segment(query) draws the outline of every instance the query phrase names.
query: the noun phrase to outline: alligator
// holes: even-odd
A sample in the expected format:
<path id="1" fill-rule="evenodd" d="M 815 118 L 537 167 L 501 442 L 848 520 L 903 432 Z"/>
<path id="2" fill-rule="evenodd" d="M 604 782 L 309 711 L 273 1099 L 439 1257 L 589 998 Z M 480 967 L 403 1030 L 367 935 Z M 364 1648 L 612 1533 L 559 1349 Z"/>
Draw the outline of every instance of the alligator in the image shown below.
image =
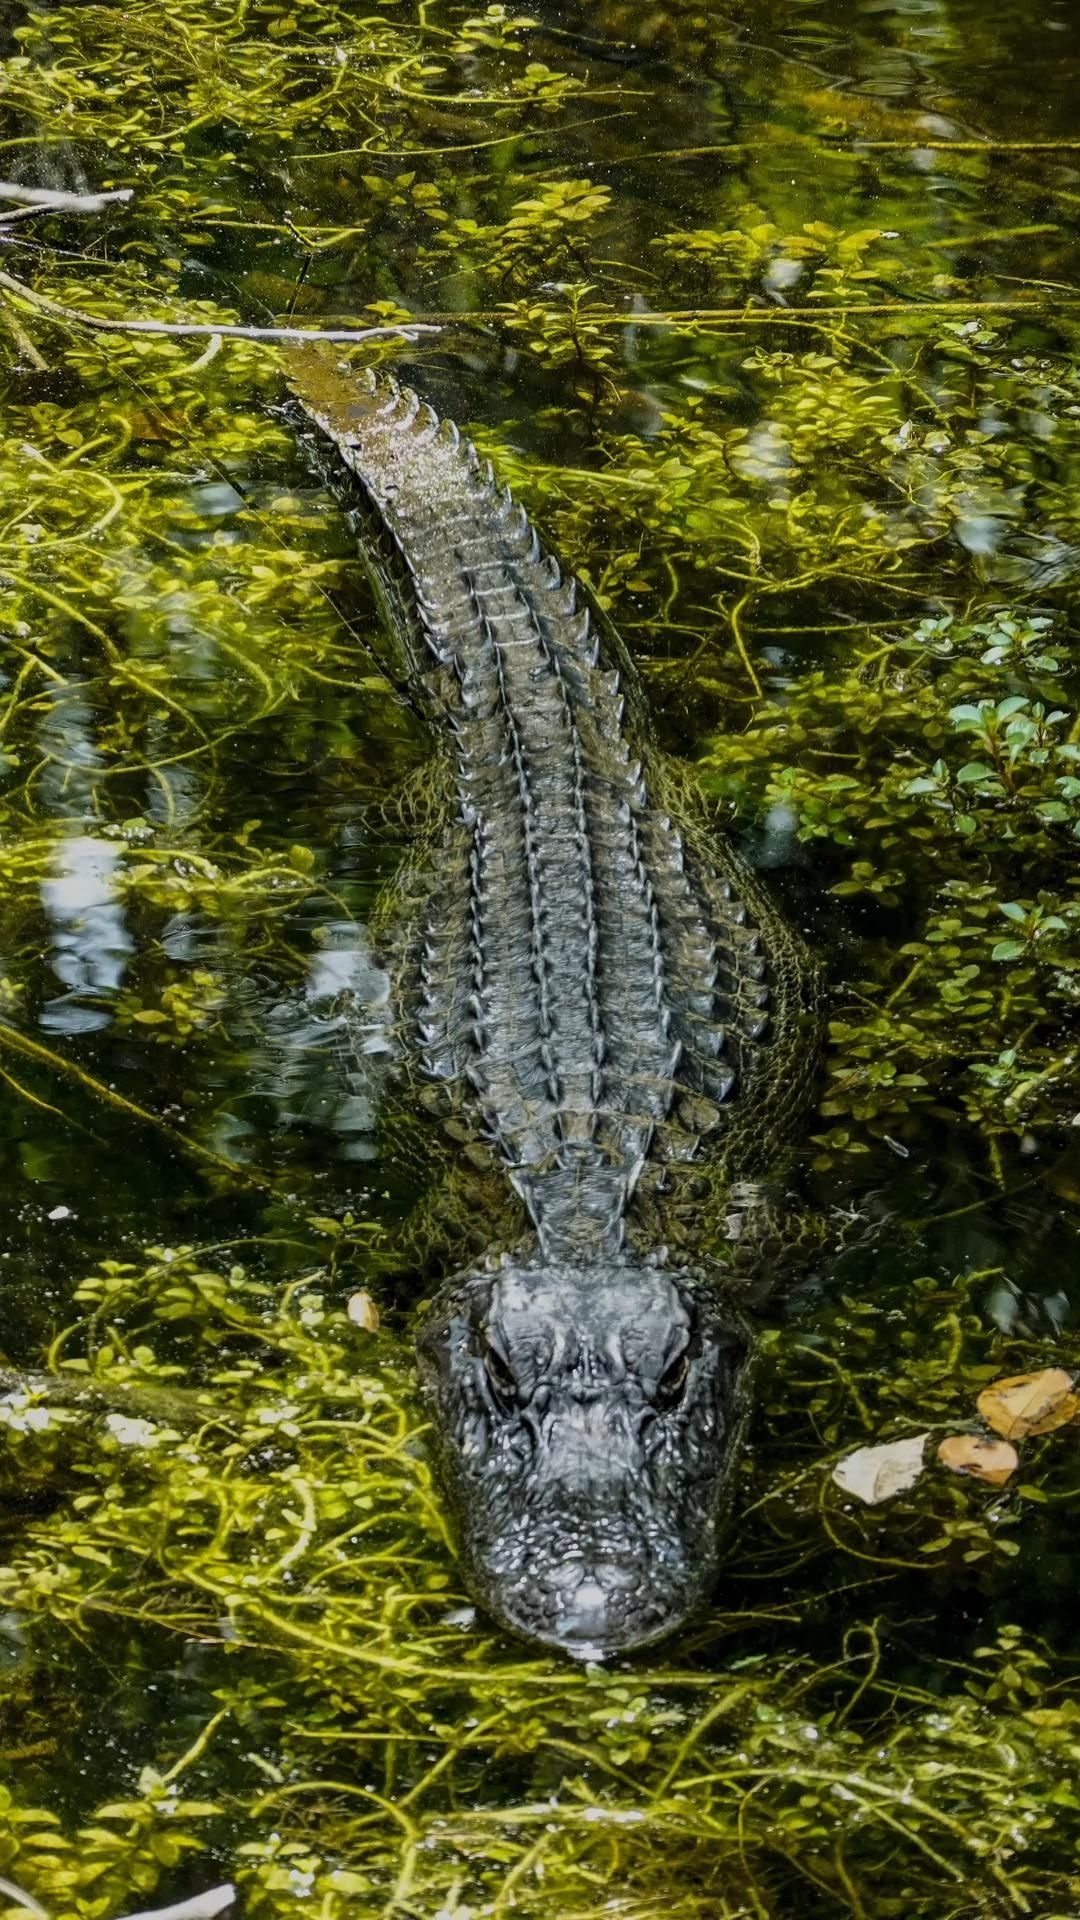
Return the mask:
<path id="1" fill-rule="evenodd" d="M 441 1282 L 417 1336 L 421 1380 L 469 1590 L 504 1627 L 586 1659 L 645 1645 L 671 1633 L 697 1609 L 715 1584 L 722 1522 L 748 1410 L 754 1339 L 747 1297 L 770 1280 L 770 1232 L 746 1239 L 747 1218 L 773 1219 L 767 1178 L 814 1071 L 819 976 L 804 947 L 723 835 L 716 834 L 650 733 L 643 691 L 620 642 L 458 429 L 396 380 L 304 348 L 290 362 L 294 417 L 352 522 L 388 628 L 452 767 L 449 807 L 400 954 L 393 998 L 403 1044 L 424 1077 L 451 1088 L 458 1121 L 491 1152 L 527 1230 Z M 690 1259 L 667 1244 L 662 1200 L 669 1173 L 691 1170 L 700 1192 L 722 1191 L 721 1226 L 705 1227 Z M 741 1222 L 744 1260 L 732 1258 Z"/>

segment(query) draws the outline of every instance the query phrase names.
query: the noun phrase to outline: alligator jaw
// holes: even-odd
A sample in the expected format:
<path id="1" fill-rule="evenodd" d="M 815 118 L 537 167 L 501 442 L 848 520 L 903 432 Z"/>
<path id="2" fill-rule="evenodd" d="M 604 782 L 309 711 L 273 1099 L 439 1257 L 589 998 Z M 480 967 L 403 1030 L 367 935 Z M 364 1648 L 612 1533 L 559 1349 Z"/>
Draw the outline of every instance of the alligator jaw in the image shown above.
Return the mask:
<path id="1" fill-rule="evenodd" d="M 506 1258 L 495 1271 L 460 1274 L 443 1289 L 420 1334 L 421 1369 L 471 1586 L 488 1610 L 510 1629 L 587 1660 L 650 1644 L 675 1630 L 707 1595 L 715 1574 L 721 1517 L 743 1423 L 750 1346 L 745 1325 L 712 1286 L 689 1275 L 618 1257 L 590 1267 Z"/>

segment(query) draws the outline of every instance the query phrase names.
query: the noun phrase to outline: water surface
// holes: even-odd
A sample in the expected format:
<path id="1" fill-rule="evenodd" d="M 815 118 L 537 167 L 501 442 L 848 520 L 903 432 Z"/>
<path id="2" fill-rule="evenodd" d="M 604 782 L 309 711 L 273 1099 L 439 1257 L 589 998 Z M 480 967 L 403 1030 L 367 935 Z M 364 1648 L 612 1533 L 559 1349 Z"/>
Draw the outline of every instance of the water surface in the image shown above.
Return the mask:
<path id="1" fill-rule="evenodd" d="M 22 304 L 5 304 L 0 730 L 0 1102 L 4 1360 L 94 1374 L 114 1411 L 91 1419 L 25 1395 L 6 1402 L 0 1590 L 0 1870 L 53 1913 L 106 1919 L 236 1877 L 252 1914 L 459 1916 L 493 1913 L 950 1916 L 1069 1911 L 1075 1856 L 1075 1438 L 1069 1428 L 1024 1443 L 1020 1472 L 1000 1491 L 928 1468 L 916 1490 L 865 1512 L 832 1485 L 830 1465 L 861 1444 L 968 1430 L 987 1381 L 1075 1359 L 1080 748 L 1075 657 L 1080 24 L 1063 0 L 929 0 L 514 8 L 183 0 L 8 11 L 0 72 L 6 177 L 74 191 L 132 186 L 130 203 L 7 227 L 4 271 L 86 313 L 355 326 L 416 315 L 444 331 L 378 352 L 473 433 L 613 617 L 641 666 L 662 747 L 684 759 L 827 962 L 831 1023 L 818 1103 L 800 1137 L 797 1174 L 821 1234 L 768 1320 L 760 1405 L 716 1608 L 661 1653 L 583 1672 L 496 1635 L 462 1594 L 429 1479 L 409 1363 L 409 1309 L 439 1266 L 441 1187 L 462 1156 L 385 1091 L 378 1012 L 379 897 L 431 811 L 428 737 L 398 683 L 339 513 L 296 453 L 272 347 L 95 333 Z M 344 1000 L 367 1011 L 368 1051 L 345 1045 Z M 491 1182 L 472 1167 L 463 1196 L 482 1224 Z M 375 1333 L 345 1312 L 364 1290 L 383 1307 Z"/>

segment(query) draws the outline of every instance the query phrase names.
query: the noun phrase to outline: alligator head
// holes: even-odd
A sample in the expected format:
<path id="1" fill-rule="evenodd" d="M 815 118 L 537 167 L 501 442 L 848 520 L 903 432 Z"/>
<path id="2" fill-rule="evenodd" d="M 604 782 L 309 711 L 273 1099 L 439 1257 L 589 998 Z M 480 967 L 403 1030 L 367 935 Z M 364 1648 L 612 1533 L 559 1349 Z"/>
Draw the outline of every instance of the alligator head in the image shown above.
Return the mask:
<path id="1" fill-rule="evenodd" d="M 743 1424 L 749 1343 L 745 1328 L 708 1285 L 687 1274 L 619 1258 L 578 1268 L 507 1260 L 497 1270 L 459 1275 L 443 1289 L 422 1331 L 419 1346 L 425 1394 L 435 1425 L 442 1472 L 457 1521 L 467 1578 L 478 1599 L 493 1615 L 518 1632 L 586 1659 L 646 1644 L 674 1630 L 710 1591 L 729 1471 Z"/>

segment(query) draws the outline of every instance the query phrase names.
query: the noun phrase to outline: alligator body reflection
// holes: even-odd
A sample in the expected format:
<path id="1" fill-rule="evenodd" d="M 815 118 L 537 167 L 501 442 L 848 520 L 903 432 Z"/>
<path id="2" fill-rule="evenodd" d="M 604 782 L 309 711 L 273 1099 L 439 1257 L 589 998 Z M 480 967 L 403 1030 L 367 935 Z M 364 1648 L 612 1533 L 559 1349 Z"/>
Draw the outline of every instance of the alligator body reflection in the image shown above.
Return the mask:
<path id="1" fill-rule="evenodd" d="M 398 985 L 397 1004 L 422 1070 L 452 1088 L 456 1111 L 491 1147 L 528 1216 L 527 1236 L 444 1283 L 420 1334 L 421 1369 L 471 1588 L 487 1609 L 516 1630 L 585 1657 L 647 1643 L 671 1631 L 709 1591 L 728 1476 L 743 1425 L 751 1341 L 716 1231 L 687 1257 L 661 1244 L 665 1171 L 691 1165 L 727 1183 L 763 1175 L 805 1086 L 815 1051 L 815 976 L 802 948 L 723 841 L 712 840 L 678 800 L 675 771 L 651 745 L 633 670 L 470 445 L 406 388 L 300 354 L 293 386 L 320 449 L 320 464 L 350 510 L 385 611 L 453 760 L 456 801 L 432 863 L 430 897 L 407 948 L 413 977 Z"/>

